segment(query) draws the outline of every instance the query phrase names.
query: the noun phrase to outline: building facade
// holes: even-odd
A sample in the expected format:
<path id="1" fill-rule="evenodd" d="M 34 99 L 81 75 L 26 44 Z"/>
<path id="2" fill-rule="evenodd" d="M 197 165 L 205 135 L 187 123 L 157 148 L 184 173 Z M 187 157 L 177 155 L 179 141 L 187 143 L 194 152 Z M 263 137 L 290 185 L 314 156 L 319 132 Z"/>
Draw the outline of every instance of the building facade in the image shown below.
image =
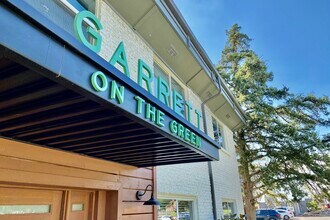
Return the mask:
<path id="1" fill-rule="evenodd" d="M 232 131 L 222 124 L 223 147 L 220 151 L 220 161 L 211 162 L 210 165 L 206 162 L 194 163 L 188 164 L 170 165 L 157 167 L 158 198 L 163 202 L 159 211 L 158 216 L 180 216 L 180 213 L 189 211 L 189 218 L 179 218 L 182 219 L 229 219 L 230 216 L 244 214 L 242 195 L 238 170 L 238 167 Z M 178 208 L 175 212 L 166 210 L 167 205 L 175 201 L 190 201 L 190 208 L 183 209 L 177 202 Z M 212 174 L 213 179 L 210 179 L 210 171 Z M 216 213 L 212 210 L 214 206 Z"/>
<path id="2" fill-rule="evenodd" d="M 0 219 L 112 219 L 148 220 L 159 218 L 158 212 L 163 211 L 155 206 L 144 205 L 154 191 L 163 200 L 174 195 L 183 201 L 175 201 L 186 210 L 176 215 L 181 219 L 213 219 L 212 206 L 220 215 L 223 209 L 213 205 L 226 203 L 229 207 L 234 199 L 237 212 L 242 208 L 237 192 L 239 185 L 231 131 L 240 128 L 244 123 L 244 114 L 237 102 L 219 76 L 172 1 L 154 0 L 133 1 L 124 0 L 8 0 L 0 2 L 0 158 Z M 186 184 L 188 191 L 180 191 L 185 187 L 173 184 L 175 179 L 168 180 L 177 168 L 182 173 L 174 178 L 192 183 Z M 208 161 L 218 161 L 220 152 L 220 162 L 212 163 L 213 182 L 210 179 Z M 200 178 L 189 178 L 186 171 L 193 169 Z M 215 198 L 216 202 L 209 204 L 212 190 L 220 196 Z M 159 179 L 155 166 L 181 164 L 173 167 L 159 167 Z M 137 194 L 144 189 L 147 193 L 141 199 Z M 222 138 L 226 149 L 220 151 Z M 177 187 L 177 191 L 172 191 L 167 187 Z"/>

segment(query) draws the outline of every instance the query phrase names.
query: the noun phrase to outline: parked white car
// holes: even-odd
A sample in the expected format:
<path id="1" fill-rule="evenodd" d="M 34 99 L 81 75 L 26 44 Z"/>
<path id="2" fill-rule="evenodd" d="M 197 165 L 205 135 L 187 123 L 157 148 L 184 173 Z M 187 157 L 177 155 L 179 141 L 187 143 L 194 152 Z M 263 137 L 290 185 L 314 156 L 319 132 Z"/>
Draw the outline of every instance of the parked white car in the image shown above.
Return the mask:
<path id="1" fill-rule="evenodd" d="M 290 218 L 293 218 L 294 216 L 294 209 L 291 207 L 279 207 L 275 209 L 280 210 L 284 210 L 288 212 Z"/>
<path id="2" fill-rule="evenodd" d="M 280 216 L 281 214 L 281 219 L 285 220 L 289 220 L 291 218 L 289 212 L 285 210 L 279 209 L 275 210 L 278 212 L 279 212 Z"/>

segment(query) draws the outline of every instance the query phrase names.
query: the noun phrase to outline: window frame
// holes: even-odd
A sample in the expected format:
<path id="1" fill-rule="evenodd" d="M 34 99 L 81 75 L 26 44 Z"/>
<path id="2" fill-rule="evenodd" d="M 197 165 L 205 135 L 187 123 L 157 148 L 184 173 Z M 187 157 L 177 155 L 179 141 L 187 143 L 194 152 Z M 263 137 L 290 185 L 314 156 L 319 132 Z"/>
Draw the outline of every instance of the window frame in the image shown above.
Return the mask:
<path id="1" fill-rule="evenodd" d="M 80 12 L 75 6 L 70 3 L 70 0 L 55 0 L 53 1 L 57 1 L 61 4 L 67 9 L 70 14 L 71 12 L 74 16 L 76 15 Z M 90 20 L 85 18 L 83 21 L 89 26 L 93 28 L 95 28 L 95 26 Z M 97 11 L 98 9 L 97 5 L 99 0 L 95 0 L 95 10 L 91 12 L 97 16 L 98 15 Z M 89 11 L 89 9 L 84 9 L 87 10 Z M 82 7 L 84 7 L 83 5 Z"/>
<path id="2" fill-rule="evenodd" d="M 79 9 L 74 6 L 71 2 L 72 1 L 77 1 L 78 3 L 79 4 L 86 10 L 90 11 L 87 7 L 87 10 L 84 5 L 80 4 L 79 1 L 77 0 L 54 0 L 59 2 L 68 9 L 74 14 L 76 14 L 80 12 Z M 90 12 L 92 12 L 92 13 L 96 14 L 97 5 L 97 1 L 99 0 L 95 0 L 95 10 Z M 91 22 L 90 22 L 86 19 L 85 21 L 90 25 L 93 23 Z"/>
<path id="3" fill-rule="evenodd" d="M 222 150 L 223 149 L 227 150 L 227 148 L 225 142 L 223 127 L 223 126 L 217 118 L 213 115 L 211 115 L 212 126 L 213 136 L 213 140 L 217 143 L 218 143 L 219 147 L 220 145 Z M 219 142 L 220 141 L 215 139 L 217 138 L 214 136 L 215 131 L 214 128 L 214 124 L 213 124 L 215 121 L 217 129 L 218 137 L 221 136 L 221 140 L 223 141 Z"/>
<path id="4" fill-rule="evenodd" d="M 232 203 L 233 204 L 232 208 L 233 206 L 233 211 L 232 209 L 233 213 L 231 214 L 235 214 L 238 215 L 237 210 L 236 201 L 234 200 L 225 200 L 227 199 L 223 200 L 221 206 L 222 204 L 222 215 L 224 218 L 225 220 L 226 218 L 230 219 L 230 215 L 229 217 L 226 217 L 224 214 L 224 209 L 223 207 L 224 203 L 227 203 L 227 207 L 228 207 L 228 203 Z"/>
<path id="5" fill-rule="evenodd" d="M 160 70 L 165 74 L 168 76 L 168 83 L 170 88 L 169 88 L 171 93 L 169 101 L 170 105 L 169 107 L 172 109 L 173 109 L 173 99 L 172 94 L 173 89 L 172 84 L 172 80 L 174 80 L 176 84 L 177 84 L 182 88 L 183 92 L 183 94 L 180 93 L 180 95 L 182 95 L 184 100 L 187 100 L 188 96 L 187 95 L 187 90 L 186 86 L 182 81 L 174 72 L 174 71 L 167 66 L 164 61 L 160 60 L 162 59 L 155 55 L 154 54 L 153 64 L 154 62 L 153 71 L 156 64 Z M 186 118 L 186 106 L 184 102 L 184 118 Z M 153 83 L 156 84 L 157 83 L 157 79 L 155 76 Z M 155 90 L 154 94 L 155 92 L 154 96 L 157 97 L 157 94 Z M 152 87 L 156 88 L 155 84 L 154 86 Z"/>
<path id="6" fill-rule="evenodd" d="M 172 195 L 158 194 L 157 197 L 159 199 L 175 200 L 176 202 L 176 210 L 177 216 L 176 216 L 178 220 L 179 220 L 179 204 L 178 206 L 179 201 L 185 201 L 192 202 L 192 213 L 193 219 L 191 220 L 195 220 L 198 219 L 198 212 L 197 201 L 197 197 L 193 196 L 185 195 Z M 159 217 L 161 216 L 156 216 Z"/>

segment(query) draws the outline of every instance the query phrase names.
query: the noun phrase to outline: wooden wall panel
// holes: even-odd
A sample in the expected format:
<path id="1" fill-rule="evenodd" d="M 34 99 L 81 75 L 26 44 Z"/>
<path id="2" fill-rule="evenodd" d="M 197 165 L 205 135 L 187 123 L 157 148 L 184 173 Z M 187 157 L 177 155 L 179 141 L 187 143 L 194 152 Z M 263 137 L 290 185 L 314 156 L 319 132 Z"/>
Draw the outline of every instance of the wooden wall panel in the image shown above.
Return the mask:
<path id="1" fill-rule="evenodd" d="M 135 169 L 121 170 L 119 174 L 123 176 L 133 177 L 147 179 L 151 180 L 153 176 L 153 174 L 152 170 L 144 168 L 137 168 L 139 169 Z"/>
<path id="2" fill-rule="evenodd" d="M 89 170 L 98 171 L 108 173 L 119 174 L 120 171 L 125 170 L 131 170 L 135 168 L 132 166 L 126 165 L 113 162 L 102 160 L 67 152 L 37 146 L 29 144 L 11 140 L 0 138 L 0 155 L 13 157 L 17 158 L 26 159 L 53 164 L 84 169 Z"/>
<path id="3" fill-rule="evenodd" d="M 123 201 L 136 201 L 136 194 L 137 190 L 133 189 L 124 189 L 122 190 L 123 192 Z M 150 199 L 151 195 L 151 191 L 147 191 L 145 195 L 143 197 L 141 201 L 145 202 L 146 201 Z"/>
<path id="4" fill-rule="evenodd" d="M 123 202 L 123 214 L 130 214 L 147 213 L 152 213 L 153 211 L 153 206 L 147 206 L 143 205 L 143 202 Z"/>
<path id="5" fill-rule="evenodd" d="M 128 177 L 124 176 L 120 176 L 119 179 L 119 180 L 121 183 L 123 188 L 126 189 L 130 189 L 143 190 L 147 187 L 146 186 L 153 183 L 152 180 L 141 179 L 137 178 Z"/>
<path id="6" fill-rule="evenodd" d="M 149 189 L 141 201 L 137 201 L 135 197 L 136 191 L 145 189 L 147 185 L 152 184 L 156 191 L 154 169 L 150 167 L 146 168 L 139 168 L 117 163 L 105 161 L 79 155 L 32 145 L 11 140 L 0 138 L 0 184 L 10 185 L 21 184 L 34 188 L 37 187 L 55 188 L 59 187 L 104 190 L 97 196 L 98 202 L 102 203 L 107 198 L 113 197 L 110 201 L 111 208 L 107 207 L 99 207 L 95 214 L 98 220 L 157 220 L 154 206 L 144 206 L 143 202 L 148 200 L 152 194 Z M 108 218 L 101 214 L 101 212 L 106 212 L 107 209 L 110 214 Z M 117 213 L 113 212 L 115 208 L 119 211 Z M 117 196 L 112 196 L 114 192 Z"/>
<path id="7" fill-rule="evenodd" d="M 48 174 L 76 177 L 89 179 L 106 181 L 111 182 L 118 182 L 120 176 L 113 174 L 103 173 L 92 171 L 82 169 L 66 167 L 42 162 L 31 161 L 27 160 L 17 159 L 10 157 L 0 156 L 0 168 L 12 169 L 17 170 L 32 172 Z"/>
<path id="8" fill-rule="evenodd" d="M 153 220 L 153 215 L 151 214 L 139 214 L 137 215 L 124 215 L 122 219 L 123 220 Z"/>

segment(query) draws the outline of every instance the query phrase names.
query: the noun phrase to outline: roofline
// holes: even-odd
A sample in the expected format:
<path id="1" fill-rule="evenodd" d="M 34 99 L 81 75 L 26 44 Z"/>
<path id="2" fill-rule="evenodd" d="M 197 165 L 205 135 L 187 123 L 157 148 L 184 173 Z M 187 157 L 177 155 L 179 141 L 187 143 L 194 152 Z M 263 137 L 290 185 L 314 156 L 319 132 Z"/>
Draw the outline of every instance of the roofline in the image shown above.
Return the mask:
<path id="1" fill-rule="evenodd" d="M 195 57 L 197 60 L 202 59 L 202 62 L 207 65 L 207 69 L 203 69 L 214 79 L 215 78 L 219 79 L 221 86 L 220 91 L 230 98 L 230 100 L 228 100 L 244 124 L 246 124 L 246 115 L 244 111 L 233 94 L 228 87 L 225 82 L 220 75 L 209 57 L 195 36 L 187 23 L 179 10 L 175 4 L 173 0 L 155 0 L 167 6 L 171 13 L 175 17 L 167 18 L 170 19 L 175 19 L 176 23 L 179 27 L 185 33 L 186 37 L 185 41 L 191 43 L 196 49 L 198 54 L 193 54 L 194 56 L 198 56 L 200 57 Z M 168 17 L 168 14 L 164 14 L 164 16 Z M 182 35 L 179 36 L 183 37 Z"/>

